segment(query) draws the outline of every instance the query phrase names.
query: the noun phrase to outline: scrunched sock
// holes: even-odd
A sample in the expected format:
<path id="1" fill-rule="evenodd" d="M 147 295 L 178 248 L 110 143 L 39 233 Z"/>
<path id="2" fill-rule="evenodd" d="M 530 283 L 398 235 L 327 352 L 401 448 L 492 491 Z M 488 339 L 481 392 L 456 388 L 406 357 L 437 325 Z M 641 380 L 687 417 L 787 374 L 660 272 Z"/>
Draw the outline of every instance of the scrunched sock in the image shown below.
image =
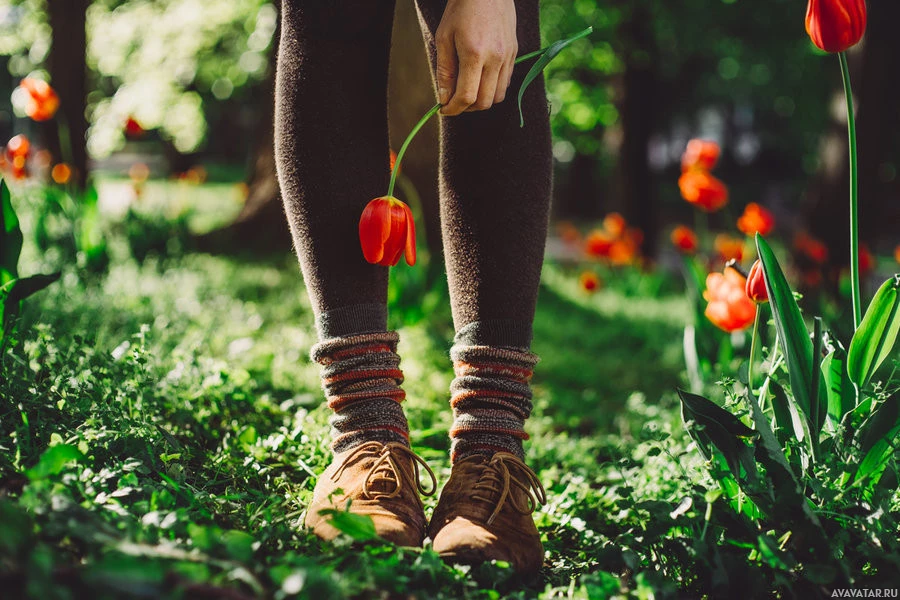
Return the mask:
<path id="1" fill-rule="evenodd" d="M 409 430 L 407 421 L 400 404 L 405 397 L 405 393 L 400 387 L 404 377 L 399 367 L 400 358 L 396 351 L 399 338 L 397 331 L 361 334 L 327 339 L 315 345 L 311 351 L 311 359 L 322 365 L 322 385 L 328 405 L 335 412 L 329 421 L 332 427 L 332 451 L 338 454 L 368 441 L 395 442 L 409 445 Z"/>
<path id="2" fill-rule="evenodd" d="M 523 440 L 529 439 L 523 424 L 532 411 L 532 394 L 529 383 L 538 357 L 524 349 L 457 344 L 450 349 L 456 376 L 451 385 L 451 406 L 454 412 L 454 421 L 450 433 L 452 462 L 473 454 L 491 455 L 499 451 L 509 452 L 524 460 Z"/>

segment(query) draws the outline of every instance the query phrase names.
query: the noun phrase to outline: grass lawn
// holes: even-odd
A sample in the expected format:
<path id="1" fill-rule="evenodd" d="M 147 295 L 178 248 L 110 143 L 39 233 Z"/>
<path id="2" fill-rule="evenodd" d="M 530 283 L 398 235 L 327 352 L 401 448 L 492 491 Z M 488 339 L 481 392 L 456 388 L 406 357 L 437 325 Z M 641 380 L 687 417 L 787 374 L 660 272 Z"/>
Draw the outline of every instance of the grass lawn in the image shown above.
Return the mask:
<path id="1" fill-rule="evenodd" d="M 493 598 L 500 594 L 527 597 L 564 593 L 598 598 L 619 590 L 666 592 L 692 587 L 687 557 L 667 556 L 663 547 L 695 527 L 704 507 L 668 518 L 702 476 L 700 456 L 689 450 L 675 412 L 674 388 L 681 378 L 680 324 L 689 310 L 681 297 L 631 298 L 613 290 L 586 297 L 574 277 L 553 265 L 547 267 L 536 324 L 535 350 L 543 357 L 535 378 L 536 412 L 530 423 L 529 458 L 549 492 L 549 503 L 535 516 L 545 536 L 547 559 L 539 581 L 526 587 L 502 563 L 472 571 L 444 566 L 433 552 L 378 545 L 322 544 L 298 527 L 315 478 L 328 461 L 327 410 L 321 405 L 317 365 L 309 363 L 308 350 L 315 340 L 310 310 L 293 257 L 273 262 L 244 262 L 196 254 L 165 263 L 114 261 L 108 276 L 86 286 L 71 273 L 27 303 L 17 343 L 4 351 L 0 389 L 0 586 L 34 597 L 291 597 L 396 596 Z M 401 328 L 401 347 L 414 445 L 445 481 L 449 471 L 447 449 L 450 319 L 446 300 L 427 318 Z"/>

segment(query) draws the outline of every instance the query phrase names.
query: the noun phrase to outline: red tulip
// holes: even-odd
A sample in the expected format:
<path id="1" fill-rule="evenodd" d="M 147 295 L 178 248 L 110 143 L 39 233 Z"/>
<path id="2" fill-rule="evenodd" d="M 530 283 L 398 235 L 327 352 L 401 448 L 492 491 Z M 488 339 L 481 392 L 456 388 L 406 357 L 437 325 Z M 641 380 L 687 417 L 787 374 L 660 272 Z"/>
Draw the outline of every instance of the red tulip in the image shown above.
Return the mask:
<path id="1" fill-rule="evenodd" d="M 894 257 L 897 263 L 900 263 L 900 245 L 899 245 L 895 248 L 894 253 Z"/>
<path id="2" fill-rule="evenodd" d="M 745 290 L 746 295 L 755 303 L 759 304 L 768 302 L 768 298 L 763 269 L 760 261 L 758 259 L 752 266 L 748 275 Z"/>
<path id="3" fill-rule="evenodd" d="M 858 43 L 865 32 L 867 17 L 865 0 L 809 0 L 806 17 L 806 29 L 813 43 L 822 50 L 833 53 L 842 52 Z"/>
<path id="4" fill-rule="evenodd" d="M 720 155 L 720 146 L 715 142 L 697 139 L 693 139 L 688 142 L 685 152 L 682 157 L 682 167 L 683 171 L 694 169 L 710 170 L 714 168 Z"/>
<path id="5" fill-rule="evenodd" d="M 738 229 L 748 236 L 753 236 L 757 233 L 764 236 L 768 235 L 773 229 L 775 224 L 774 217 L 768 210 L 756 203 L 749 203 L 741 216 L 737 222 Z"/>
<path id="6" fill-rule="evenodd" d="M 133 116 L 129 116 L 126 120 L 124 127 L 124 134 L 127 139 L 137 139 L 143 136 L 146 132 L 143 126 Z"/>
<path id="7" fill-rule="evenodd" d="M 600 287 L 601 283 L 597 275 L 590 271 L 585 271 L 580 275 L 579 282 L 582 289 L 587 292 L 590 293 L 597 291 Z"/>
<path id="8" fill-rule="evenodd" d="M 726 262 L 730 260 L 734 260 L 739 262 L 743 260 L 745 248 L 745 243 L 743 239 L 724 234 L 720 234 L 715 237 L 714 244 L 715 248 L 722 260 Z"/>
<path id="9" fill-rule="evenodd" d="M 745 292 L 746 278 L 735 269 L 731 267 L 726 267 L 724 273 L 712 273 L 708 275 L 706 283 L 707 288 L 703 295 L 704 299 L 708 301 L 708 305 L 705 311 L 705 316 L 715 325 L 728 333 L 746 329 L 752 324 L 756 310 L 755 306 Z"/>
<path id="10" fill-rule="evenodd" d="M 875 258 L 869 250 L 867 246 L 863 245 L 859 245 L 858 264 L 860 274 L 866 274 L 873 270 L 875 266 Z"/>
<path id="11" fill-rule="evenodd" d="M 699 248 L 699 243 L 697 235 L 688 227 L 679 224 L 672 232 L 671 239 L 674 246 L 680 251 L 687 254 L 693 254 Z"/>
<path id="12" fill-rule="evenodd" d="M 624 233 L 627 226 L 627 223 L 625 219 L 620 213 L 612 212 L 605 217 L 603 221 L 603 226 L 604 230 L 614 237 L 619 237 Z"/>
<path id="13" fill-rule="evenodd" d="M 824 264 L 828 259 L 828 248 L 824 243 L 808 234 L 804 232 L 797 234 L 794 240 L 794 244 L 795 248 L 812 261 L 818 264 Z"/>
<path id="14" fill-rule="evenodd" d="M 614 240 L 608 233 L 602 230 L 595 229 L 589 233 L 585 240 L 585 251 L 589 256 L 597 258 L 603 258 L 608 257 Z"/>
<path id="15" fill-rule="evenodd" d="M 391 196 L 384 196 L 370 201 L 362 213 L 359 225 L 359 233 L 361 245 L 365 259 L 370 263 L 385 266 L 394 266 L 399 262 L 401 255 L 405 255 L 406 262 L 410 265 L 414 265 L 416 260 L 415 237 L 415 226 L 412 212 L 407 204 Z"/>
<path id="16" fill-rule="evenodd" d="M 60 102 L 58 95 L 52 87 L 45 81 L 32 78 L 26 78 L 21 81 L 20 86 L 26 93 L 26 99 L 24 109 L 27 116 L 36 121 L 46 121 L 52 118 L 58 110 Z"/>
<path id="17" fill-rule="evenodd" d="M 692 169 L 683 173 L 678 182 L 682 195 L 685 200 L 707 212 L 714 212 L 723 207 L 728 202 L 728 190 L 725 184 L 703 169 Z"/>

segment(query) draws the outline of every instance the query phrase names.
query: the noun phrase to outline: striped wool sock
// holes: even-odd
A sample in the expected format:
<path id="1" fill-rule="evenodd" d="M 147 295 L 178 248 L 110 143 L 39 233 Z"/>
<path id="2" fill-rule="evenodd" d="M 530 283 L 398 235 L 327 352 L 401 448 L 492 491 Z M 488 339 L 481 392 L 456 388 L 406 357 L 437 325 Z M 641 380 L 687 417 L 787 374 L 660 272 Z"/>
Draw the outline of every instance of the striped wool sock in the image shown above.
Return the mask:
<path id="1" fill-rule="evenodd" d="M 328 405 L 334 412 L 330 420 L 332 427 L 332 450 L 336 453 L 343 452 L 368 441 L 399 442 L 408 445 L 409 428 L 400 403 L 405 397 L 405 393 L 400 387 L 404 376 L 399 368 L 400 358 L 396 352 L 399 335 L 395 332 L 362 334 L 328 339 L 314 346 L 311 352 L 312 360 L 324 366 L 322 373 L 322 384 Z"/>
<path id="2" fill-rule="evenodd" d="M 528 439 L 523 427 L 532 410 L 532 394 L 529 384 L 538 357 L 526 350 L 501 347 L 455 344 L 451 350 L 456 377 L 451 385 L 451 405 L 454 411 L 454 421 L 451 431 L 451 462 L 478 453 L 490 455 L 498 451 L 506 451 L 524 459 L 522 441 Z"/>

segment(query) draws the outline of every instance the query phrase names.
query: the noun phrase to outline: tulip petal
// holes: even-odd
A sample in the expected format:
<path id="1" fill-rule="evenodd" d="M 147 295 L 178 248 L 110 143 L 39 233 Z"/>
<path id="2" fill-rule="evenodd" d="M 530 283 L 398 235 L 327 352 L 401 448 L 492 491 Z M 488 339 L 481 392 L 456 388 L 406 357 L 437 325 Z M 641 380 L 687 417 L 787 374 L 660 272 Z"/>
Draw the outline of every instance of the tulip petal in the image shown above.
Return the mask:
<path id="1" fill-rule="evenodd" d="M 407 264 L 411 266 L 415 265 L 416 261 L 416 241 L 415 224 L 412 212 L 408 205 L 404 205 L 406 216 L 406 234 L 405 257 Z"/>
<path id="2" fill-rule="evenodd" d="M 379 264 L 383 258 L 385 253 L 384 242 L 389 234 L 390 223 L 385 214 L 384 202 L 379 198 L 368 203 L 361 216 L 359 227 L 360 242 L 365 259 L 371 264 Z"/>

